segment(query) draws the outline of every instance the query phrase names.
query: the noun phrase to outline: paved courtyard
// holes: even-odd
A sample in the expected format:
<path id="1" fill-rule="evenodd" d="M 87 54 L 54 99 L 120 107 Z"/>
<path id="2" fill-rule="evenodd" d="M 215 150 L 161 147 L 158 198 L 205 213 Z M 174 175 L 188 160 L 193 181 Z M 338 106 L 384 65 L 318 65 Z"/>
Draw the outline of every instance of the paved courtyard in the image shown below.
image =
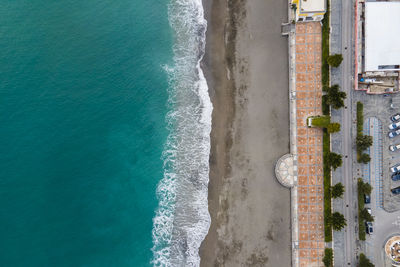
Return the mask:
<path id="1" fill-rule="evenodd" d="M 322 259 L 324 251 L 323 201 L 323 176 L 322 153 L 322 130 L 315 128 L 307 128 L 306 123 L 307 116 L 322 115 L 321 102 L 322 91 L 321 74 L 321 26 L 319 22 L 296 23 L 296 108 L 298 167 L 298 200 L 298 233 L 299 262 L 301 267 L 319 266 L 323 266 Z"/>

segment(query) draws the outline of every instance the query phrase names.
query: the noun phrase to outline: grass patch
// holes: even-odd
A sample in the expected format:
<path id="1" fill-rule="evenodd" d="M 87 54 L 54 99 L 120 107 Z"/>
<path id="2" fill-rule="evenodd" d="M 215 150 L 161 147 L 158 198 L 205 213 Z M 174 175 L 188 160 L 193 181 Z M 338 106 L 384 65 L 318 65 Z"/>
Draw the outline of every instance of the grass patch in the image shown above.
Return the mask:
<path id="1" fill-rule="evenodd" d="M 327 128 L 329 126 L 330 122 L 330 116 L 326 115 L 324 116 L 318 116 L 312 117 L 312 118 L 311 122 L 312 126 L 316 127 Z"/>

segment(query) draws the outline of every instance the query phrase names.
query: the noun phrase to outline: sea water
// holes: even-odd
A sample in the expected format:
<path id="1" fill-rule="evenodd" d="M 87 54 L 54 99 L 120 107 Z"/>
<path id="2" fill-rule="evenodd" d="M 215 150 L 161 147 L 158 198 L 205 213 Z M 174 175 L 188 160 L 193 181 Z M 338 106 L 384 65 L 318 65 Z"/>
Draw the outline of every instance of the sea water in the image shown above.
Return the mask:
<path id="1" fill-rule="evenodd" d="M 0 266 L 195 266 L 199 264 L 198 248 L 208 229 L 209 221 L 207 202 L 209 135 L 211 124 L 211 106 L 205 81 L 199 65 L 203 52 L 206 23 L 203 18 L 201 1 L 103 0 L 82 1 L 74 0 L 49 1 L 4 0 L 0 7 Z"/>

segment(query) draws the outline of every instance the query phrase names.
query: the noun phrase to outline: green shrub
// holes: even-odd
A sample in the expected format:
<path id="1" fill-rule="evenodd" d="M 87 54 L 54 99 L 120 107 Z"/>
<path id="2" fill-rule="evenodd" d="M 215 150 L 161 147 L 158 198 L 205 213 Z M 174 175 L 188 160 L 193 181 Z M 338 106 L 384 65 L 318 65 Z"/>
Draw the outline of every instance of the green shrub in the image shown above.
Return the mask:
<path id="1" fill-rule="evenodd" d="M 370 162 L 371 159 L 369 154 L 363 153 L 362 153 L 358 159 L 358 162 L 361 163 L 368 164 L 366 163 Z"/>
<path id="2" fill-rule="evenodd" d="M 372 146 L 373 142 L 373 140 L 372 136 L 364 135 L 357 135 L 356 140 L 357 149 L 359 149 L 361 151 L 365 150 L 371 146 Z"/>
<path id="3" fill-rule="evenodd" d="M 341 62 L 342 62 L 343 58 L 342 54 L 333 54 L 335 55 L 331 55 L 327 58 L 327 62 L 330 66 L 334 67 L 336 67 L 340 66 Z"/>
<path id="4" fill-rule="evenodd" d="M 359 257 L 359 265 L 357 266 L 362 267 L 374 267 L 375 265 L 371 263 L 369 259 L 364 255 L 366 254 L 361 253 Z"/>
<path id="5" fill-rule="evenodd" d="M 341 127 L 340 123 L 339 123 L 333 122 L 335 123 L 330 123 L 327 128 L 328 133 L 332 133 L 339 132 L 341 128 Z"/>

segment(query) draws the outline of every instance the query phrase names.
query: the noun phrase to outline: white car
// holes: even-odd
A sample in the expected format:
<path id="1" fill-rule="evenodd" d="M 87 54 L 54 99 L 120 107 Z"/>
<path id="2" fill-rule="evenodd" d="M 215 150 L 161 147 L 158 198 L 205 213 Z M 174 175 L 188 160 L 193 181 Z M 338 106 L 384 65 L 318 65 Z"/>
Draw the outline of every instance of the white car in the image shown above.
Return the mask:
<path id="1" fill-rule="evenodd" d="M 390 168 L 390 170 L 392 173 L 396 173 L 396 172 L 400 171 L 400 164 L 396 164 L 398 165 L 394 165 L 394 166 Z"/>
<path id="2" fill-rule="evenodd" d="M 391 151 L 395 151 L 400 149 L 400 144 L 395 144 L 397 145 L 390 145 L 389 148 Z"/>
<path id="3" fill-rule="evenodd" d="M 395 130 L 397 131 L 393 131 L 389 132 L 388 136 L 391 138 L 392 138 L 399 135 L 400 133 L 400 129 Z"/>
<path id="4" fill-rule="evenodd" d="M 392 130 L 393 130 L 400 127 L 400 122 L 395 122 L 397 123 L 393 123 L 389 125 L 389 129 Z"/>
<path id="5" fill-rule="evenodd" d="M 392 115 L 390 119 L 394 122 L 398 121 L 399 119 L 400 121 L 400 113 L 396 113 L 398 114 L 394 114 L 393 117 Z"/>

